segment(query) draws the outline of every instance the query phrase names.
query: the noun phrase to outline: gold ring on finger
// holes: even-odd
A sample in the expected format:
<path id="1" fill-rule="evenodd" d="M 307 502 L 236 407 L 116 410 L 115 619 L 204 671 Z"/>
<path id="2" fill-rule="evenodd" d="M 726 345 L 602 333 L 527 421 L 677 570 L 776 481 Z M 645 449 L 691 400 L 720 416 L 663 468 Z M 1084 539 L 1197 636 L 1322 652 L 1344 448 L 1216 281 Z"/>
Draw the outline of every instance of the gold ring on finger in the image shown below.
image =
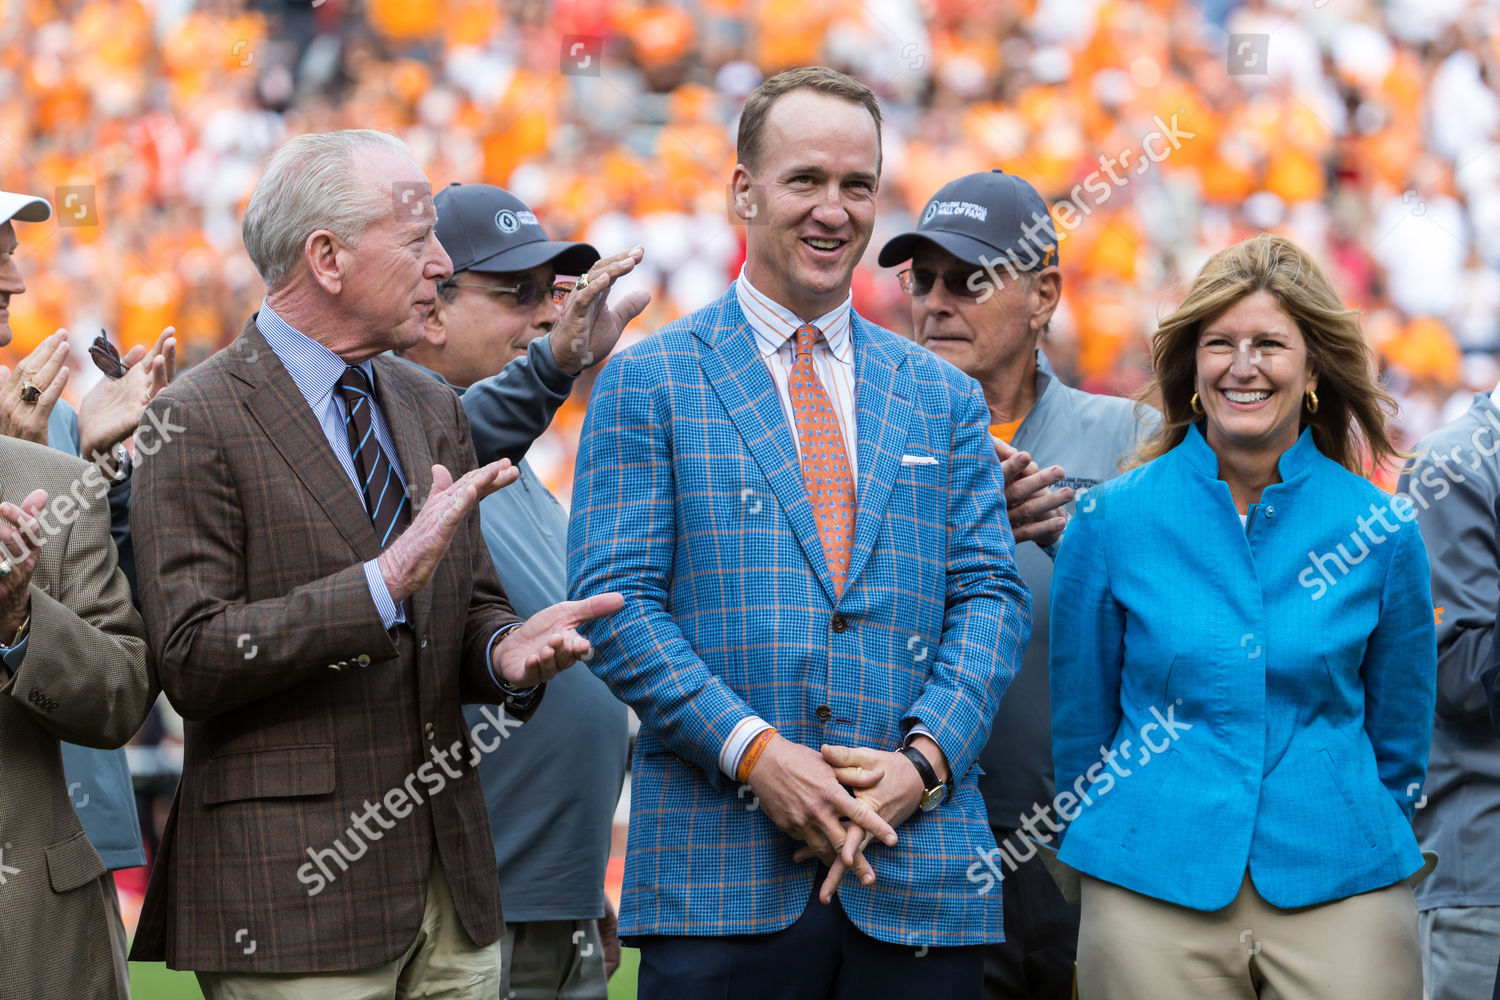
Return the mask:
<path id="1" fill-rule="evenodd" d="M 21 401 L 30 404 L 34 404 L 39 398 L 41 392 L 40 388 L 28 380 L 24 380 L 19 393 Z"/>
<path id="2" fill-rule="evenodd" d="M 580 277 L 575 286 L 575 291 L 582 291 L 588 286 L 590 279 L 589 274 L 585 274 Z"/>
<path id="3" fill-rule="evenodd" d="M 0 561 L 0 579 L 8 578 L 11 574 L 13 569 L 10 559 L 4 559 Z"/>

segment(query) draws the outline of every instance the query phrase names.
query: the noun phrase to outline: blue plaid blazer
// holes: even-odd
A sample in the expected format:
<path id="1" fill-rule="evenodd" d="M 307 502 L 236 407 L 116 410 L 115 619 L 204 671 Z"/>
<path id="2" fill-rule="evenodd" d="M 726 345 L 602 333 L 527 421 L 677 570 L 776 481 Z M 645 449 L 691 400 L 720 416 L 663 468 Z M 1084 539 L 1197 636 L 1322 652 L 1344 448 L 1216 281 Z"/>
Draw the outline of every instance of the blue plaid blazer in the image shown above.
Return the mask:
<path id="1" fill-rule="evenodd" d="M 752 712 L 809 748 L 831 743 L 895 750 L 918 719 L 933 732 L 959 778 L 942 806 L 906 821 L 894 849 L 875 843 L 866 852 L 878 875 L 870 889 L 846 877 L 839 895 L 851 920 L 877 940 L 921 946 L 957 946 L 1002 940 L 1000 892 L 982 892 L 965 872 L 994 843 L 977 788 L 977 758 L 1030 633 L 1030 594 L 1017 573 L 985 403 L 977 383 L 925 350 L 853 314 L 859 473 L 855 534 L 845 592 L 836 599 L 806 493 L 791 428 L 732 290 L 714 304 L 667 326 L 611 359 L 599 376 L 590 399 L 577 462 L 569 538 L 571 594 L 621 591 L 625 607 L 585 630 L 596 649 L 589 666 L 642 718 L 632 770 L 632 805 L 621 915 L 622 934 L 719 935 L 774 932 L 791 924 L 810 902 L 815 865 L 793 865 L 794 843 L 759 809 L 751 793 L 718 770 L 718 755 L 735 725 Z M 905 455 L 931 457 L 936 463 L 902 462 Z"/>

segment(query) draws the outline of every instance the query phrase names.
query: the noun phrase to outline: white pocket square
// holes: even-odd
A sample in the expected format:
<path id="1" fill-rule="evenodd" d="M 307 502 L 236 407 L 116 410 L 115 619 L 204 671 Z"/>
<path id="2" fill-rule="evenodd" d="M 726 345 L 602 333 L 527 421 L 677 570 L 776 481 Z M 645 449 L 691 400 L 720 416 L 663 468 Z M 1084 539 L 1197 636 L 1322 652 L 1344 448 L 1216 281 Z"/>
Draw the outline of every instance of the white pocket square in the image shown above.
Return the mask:
<path id="1" fill-rule="evenodd" d="M 916 466 L 937 465 L 938 461 L 936 457 L 919 455 L 903 455 L 900 463 L 904 466 Z"/>

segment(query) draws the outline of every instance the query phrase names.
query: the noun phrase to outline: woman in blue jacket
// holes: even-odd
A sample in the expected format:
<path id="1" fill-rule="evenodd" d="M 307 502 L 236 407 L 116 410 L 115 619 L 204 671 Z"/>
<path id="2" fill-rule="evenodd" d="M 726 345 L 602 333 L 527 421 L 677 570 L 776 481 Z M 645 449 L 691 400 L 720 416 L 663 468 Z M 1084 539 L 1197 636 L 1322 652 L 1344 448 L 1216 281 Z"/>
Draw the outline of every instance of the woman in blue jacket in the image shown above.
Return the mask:
<path id="1" fill-rule="evenodd" d="M 1409 823 L 1424 780 L 1434 703 L 1435 641 L 1428 566 L 1410 498 L 1392 497 L 1360 476 L 1362 463 L 1398 457 L 1384 427 L 1394 402 L 1378 385 L 1355 310 L 1345 309 L 1318 265 L 1288 240 L 1263 234 L 1213 256 L 1152 342 L 1164 421 L 1129 472 L 1083 495 L 1058 553 L 1052 585 L 1050 671 L 1058 813 L 1069 823 L 1059 858 L 1084 874 L 1078 968 L 1081 1000 L 1349 997 L 1364 1000 L 1416 1000 L 1422 993 L 1416 907 L 1408 880 L 1424 865 Z"/>

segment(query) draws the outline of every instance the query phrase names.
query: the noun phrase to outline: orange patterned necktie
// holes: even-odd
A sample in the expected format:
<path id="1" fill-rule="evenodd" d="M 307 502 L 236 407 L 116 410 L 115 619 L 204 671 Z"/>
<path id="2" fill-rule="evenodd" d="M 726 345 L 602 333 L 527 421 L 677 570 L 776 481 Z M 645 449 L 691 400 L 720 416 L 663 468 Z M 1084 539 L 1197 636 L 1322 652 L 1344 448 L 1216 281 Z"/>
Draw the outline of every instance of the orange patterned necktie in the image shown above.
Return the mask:
<path id="1" fill-rule="evenodd" d="M 795 333 L 795 359 L 789 379 L 789 389 L 801 451 L 801 462 L 807 496 L 812 505 L 828 568 L 838 594 L 842 594 L 852 545 L 856 508 L 856 492 L 835 410 L 814 369 L 812 358 L 813 345 L 821 333 L 814 325 L 803 325 Z"/>

